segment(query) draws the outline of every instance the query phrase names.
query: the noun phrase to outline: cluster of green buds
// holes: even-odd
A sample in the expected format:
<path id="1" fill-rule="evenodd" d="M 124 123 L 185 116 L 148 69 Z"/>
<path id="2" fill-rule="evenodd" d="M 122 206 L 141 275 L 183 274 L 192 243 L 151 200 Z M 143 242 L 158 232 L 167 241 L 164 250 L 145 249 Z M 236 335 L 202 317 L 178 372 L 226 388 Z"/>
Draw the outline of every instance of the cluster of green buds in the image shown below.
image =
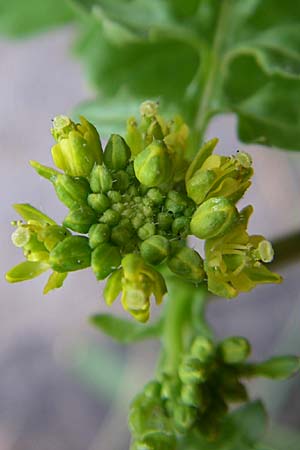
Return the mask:
<path id="1" fill-rule="evenodd" d="M 210 292 L 230 298 L 241 292 L 248 291 L 259 283 L 280 282 L 281 278 L 267 269 L 264 264 L 272 260 L 272 245 L 261 236 L 248 236 L 246 229 L 250 208 L 238 213 L 236 204 L 250 184 L 250 179 L 253 173 L 250 155 L 240 152 L 230 157 L 212 154 L 218 140 L 214 139 L 204 145 L 194 157 L 190 157 L 189 129 L 179 116 L 168 122 L 159 115 L 156 103 L 148 101 L 141 105 L 141 120 L 139 124 L 132 118 L 128 119 L 126 140 L 116 134 L 111 135 L 103 151 L 99 135 L 95 127 L 82 117 L 79 125 L 64 116 L 54 118 L 52 133 L 56 141 L 52 149 L 53 160 L 57 170 L 34 161 L 30 163 L 38 173 L 52 183 L 58 197 L 69 210 L 61 227 L 36 210 L 37 218 L 27 217 L 28 224 L 18 223 L 12 242 L 24 248 L 27 262 L 39 263 L 40 270 L 46 265 L 55 271 L 57 282 L 53 281 L 50 288 L 60 287 L 62 278 L 69 272 L 90 266 L 98 280 L 108 279 L 105 294 L 106 304 L 111 304 L 120 293 L 124 309 L 138 320 L 144 322 L 149 318 L 151 295 L 160 303 L 167 288 L 158 266 L 164 264 L 175 274 L 193 283 L 207 282 Z M 39 270 L 32 270 L 24 264 L 17 269 L 12 269 L 7 275 L 7 279 L 12 282 L 31 278 L 39 274 Z M 45 244 L 45 238 L 39 230 L 52 227 L 67 233 L 64 239 L 58 239 L 49 246 Z M 206 241 L 204 257 L 188 245 L 187 238 L 190 234 Z M 32 243 L 17 237 L 26 234 L 35 238 L 35 244 L 46 249 L 41 251 L 40 259 L 32 261 Z"/>
<path id="2" fill-rule="evenodd" d="M 228 410 L 236 404 L 248 402 L 248 395 L 243 380 L 251 377 L 286 378 L 296 372 L 299 368 L 299 359 L 291 356 L 275 357 L 261 363 L 250 363 L 246 361 L 250 353 L 251 349 L 249 342 L 244 337 L 229 337 L 219 343 L 215 343 L 203 336 L 197 336 L 193 341 L 189 351 L 183 354 L 178 369 L 173 373 L 163 373 L 158 376 L 158 380 L 152 381 L 145 387 L 142 393 L 138 394 L 132 403 L 129 416 L 129 425 L 133 436 L 132 450 L 176 449 L 176 442 L 192 432 L 196 431 L 211 441 L 215 440 L 221 432 L 222 422 Z"/>

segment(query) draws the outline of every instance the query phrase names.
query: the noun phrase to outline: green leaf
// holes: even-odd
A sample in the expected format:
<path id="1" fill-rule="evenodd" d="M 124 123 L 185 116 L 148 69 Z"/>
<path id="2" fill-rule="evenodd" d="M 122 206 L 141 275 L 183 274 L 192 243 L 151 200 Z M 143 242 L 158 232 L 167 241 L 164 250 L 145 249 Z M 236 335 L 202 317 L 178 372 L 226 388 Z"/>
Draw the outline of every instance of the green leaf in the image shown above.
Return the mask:
<path id="1" fill-rule="evenodd" d="M 31 205 L 27 203 L 23 203 L 25 204 L 14 204 L 13 206 L 15 210 L 21 217 L 27 221 L 30 220 L 35 220 L 39 222 L 44 222 L 51 225 L 56 225 L 56 222 L 48 216 L 43 213 Z"/>
<path id="2" fill-rule="evenodd" d="M 246 365 L 246 371 L 249 370 L 249 374 L 255 376 L 260 376 L 275 379 L 285 379 L 293 375 L 299 371 L 300 367 L 300 358 L 295 356 L 277 356 L 258 364 L 249 364 L 249 366 Z"/>
<path id="3" fill-rule="evenodd" d="M 19 282 L 32 279 L 38 276 L 44 272 L 49 269 L 49 264 L 44 262 L 29 261 L 25 261 L 10 269 L 6 274 L 6 280 L 11 283 Z"/>
<path id="4" fill-rule="evenodd" d="M 201 450 L 254 450 L 255 446 L 260 442 L 264 434 L 266 426 L 267 417 L 261 401 L 256 401 L 247 404 L 237 409 L 233 412 L 226 416 L 221 432 L 218 438 L 210 444 L 204 437 L 196 433 L 190 435 L 187 439 L 183 441 L 182 446 L 180 446 L 180 450 L 193 450 L 196 448 L 201 448 Z M 259 450 L 259 445 L 256 449 Z"/>
<path id="5" fill-rule="evenodd" d="M 21 37 L 48 29 L 53 27 L 60 26 L 71 21 L 74 15 L 69 5 L 67 0 L 10 0 L 0 0 L 0 35 L 7 35 L 11 37 Z"/>
<path id="6" fill-rule="evenodd" d="M 154 324 L 146 325 L 141 325 L 135 322 L 117 317 L 110 314 L 98 314 L 90 318 L 90 322 L 99 329 L 103 332 L 117 341 L 126 344 L 160 336 L 162 325 L 162 321 L 155 322 Z"/>
<path id="7" fill-rule="evenodd" d="M 54 289 L 62 287 L 63 284 L 68 274 L 68 272 L 62 273 L 60 273 L 53 271 L 54 272 L 50 275 L 48 280 L 44 288 L 43 293 L 46 294 L 50 291 Z"/>
<path id="8" fill-rule="evenodd" d="M 220 113 L 233 113 L 237 114 L 239 136 L 245 142 L 252 142 L 294 150 L 300 150 L 300 103 L 295 100 L 300 94 L 300 7 L 294 0 L 288 0 L 283 4 L 281 0 L 198 0 L 190 0 L 187 4 L 174 0 L 134 0 L 129 2 L 125 0 L 90 0 L 86 9 L 89 20 L 85 21 L 85 30 L 77 46 L 77 52 L 86 64 L 90 78 L 98 90 L 113 99 L 120 88 L 124 89 L 132 102 L 151 97 L 160 98 L 165 105 L 181 111 L 197 130 L 200 139 L 212 115 Z M 76 0 L 77 4 L 85 7 L 86 1 Z M 100 99 L 98 108 L 103 111 Z M 107 33 L 107 22 L 111 28 Z"/>

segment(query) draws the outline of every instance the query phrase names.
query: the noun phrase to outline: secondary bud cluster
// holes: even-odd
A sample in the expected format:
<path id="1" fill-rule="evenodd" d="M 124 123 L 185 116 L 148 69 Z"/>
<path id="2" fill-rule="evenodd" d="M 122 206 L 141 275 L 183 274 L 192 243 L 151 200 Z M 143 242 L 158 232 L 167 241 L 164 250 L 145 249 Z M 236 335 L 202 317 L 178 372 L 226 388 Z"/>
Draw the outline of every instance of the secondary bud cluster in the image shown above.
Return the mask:
<path id="1" fill-rule="evenodd" d="M 94 126 L 82 117 L 78 125 L 63 115 L 54 119 L 52 133 L 56 141 L 52 149 L 53 162 L 59 170 L 44 166 L 34 161 L 30 163 L 38 173 L 52 183 L 58 197 L 69 210 L 64 220 L 62 229 L 79 233 L 56 243 L 47 253 L 47 264 L 57 273 L 66 273 L 90 266 L 98 280 L 109 278 L 107 292 L 122 293 L 122 304 L 127 311 L 142 322 L 149 318 L 150 296 L 154 296 L 159 304 L 166 291 L 164 280 L 155 267 L 163 263 L 174 273 L 188 281 L 196 283 L 207 281 L 210 292 L 230 298 L 242 291 L 248 291 L 259 283 L 280 282 L 280 277 L 270 272 L 263 264 L 272 260 L 272 245 L 262 237 L 248 235 L 246 229 L 249 209 L 239 213 L 236 204 L 250 184 L 250 179 L 253 174 L 251 156 L 240 152 L 234 156 L 228 157 L 212 154 L 218 140 L 214 139 L 204 145 L 193 159 L 189 157 L 190 151 L 189 129 L 179 116 L 168 122 L 158 114 L 157 104 L 146 101 L 141 107 L 142 120 L 139 124 L 132 118 L 128 119 L 126 140 L 116 134 L 111 135 L 103 151 L 99 136 Z M 204 259 L 198 252 L 187 245 L 186 239 L 190 234 L 206 241 Z M 22 226 L 13 239 L 16 244 L 29 229 Z M 44 242 L 38 233 L 36 241 L 40 247 Z M 111 304 L 110 293 L 106 303 Z"/>
<path id="2" fill-rule="evenodd" d="M 164 448 L 174 449 L 174 440 L 183 438 L 190 435 L 193 430 L 199 432 L 210 440 L 216 439 L 220 433 L 224 416 L 234 404 L 240 404 L 248 401 L 247 389 L 243 383 L 244 378 L 261 376 L 271 378 L 287 378 L 299 369 L 299 358 L 289 356 L 277 357 L 258 364 L 246 362 L 251 350 L 249 342 L 245 338 L 237 336 L 230 337 L 217 344 L 202 336 L 197 336 L 188 351 L 183 354 L 178 369 L 172 373 L 164 373 L 159 375 L 157 380 L 150 382 L 132 403 L 129 418 L 129 424 L 134 440 L 132 446 L 133 450 Z M 158 440 L 152 444 L 152 435 Z"/>

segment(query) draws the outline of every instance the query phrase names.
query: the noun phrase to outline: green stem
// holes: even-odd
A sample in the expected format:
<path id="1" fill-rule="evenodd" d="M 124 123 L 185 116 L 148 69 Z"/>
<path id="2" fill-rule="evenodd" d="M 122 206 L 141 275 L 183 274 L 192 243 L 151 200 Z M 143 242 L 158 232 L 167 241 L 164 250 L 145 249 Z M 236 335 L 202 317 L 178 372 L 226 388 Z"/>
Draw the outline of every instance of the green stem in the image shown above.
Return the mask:
<path id="1" fill-rule="evenodd" d="M 200 71 L 199 82 L 200 98 L 194 121 L 194 128 L 196 135 L 197 142 L 200 143 L 203 139 L 204 134 L 213 113 L 211 106 L 211 101 L 213 97 L 216 86 L 218 74 L 220 67 L 221 54 L 224 44 L 224 36 L 226 36 L 226 29 L 228 25 L 230 6 L 228 0 L 223 0 L 220 10 L 215 36 L 212 48 L 210 51 L 207 47 L 206 52 L 202 57 L 201 65 L 202 69 Z"/>

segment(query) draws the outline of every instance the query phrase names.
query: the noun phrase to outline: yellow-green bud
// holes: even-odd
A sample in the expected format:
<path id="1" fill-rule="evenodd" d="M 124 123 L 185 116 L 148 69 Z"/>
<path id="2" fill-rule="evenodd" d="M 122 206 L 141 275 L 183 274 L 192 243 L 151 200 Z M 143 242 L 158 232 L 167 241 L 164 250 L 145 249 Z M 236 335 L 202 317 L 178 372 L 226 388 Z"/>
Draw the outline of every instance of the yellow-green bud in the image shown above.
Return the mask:
<path id="1" fill-rule="evenodd" d="M 107 196 L 113 204 L 114 203 L 118 203 L 122 202 L 122 198 L 121 193 L 116 190 L 111 190 L 107 192 Z"/>
<path id="2" fill-rule="evenodd" d="M 199 336 L 194 339 L 191 349 L 191 355 L 196 358 L 200 361 L 204 363 L 210 362 L 214 356 L 215 354 L 215 348 L 213 342 L 209 339 L 203 336 Z"/>
<path id="3" fill-rule="evenodd" d="M 105 165 L 101 164 L 103 165 L 95 165 L 92 170 L 91 172 L 90 179 L 90 185 L 93 192 L 96 193 L 102 192 L 105 193 L 112 189 L 113 181 L 112 177 L 108 169 Z"/>
<path id="4" fill-rule="evenodd" d="M 173 219 L 171 215 L 167 213 L 163 212 L 162 212 L 158 214 L 157 219 L 158 223 L 158 227 L 163 230 L 169 230 L 172 225 Z"/>
<path id="5" fill-rule="evenodd" d="M 95 213 L 88 205 L 82 205 L 78 208 L 70 211 L 68 215 L 65 218 L 63 224 L 68 228 L 74 231 L 81 233 L 88 233 L 90 226 L 98 221 Z"/>
<path id="6" fill-rule="evenodd" d="M 203 171 L 202 172 L 200 168 L 186 183 L 187 193 L 190 198 L 195 201 L 197 205 L 201 204 L 210 190 L 214 183 L 217 176 L 214 172 L 209 170 Z"/>
<path id="7" fill-rule="evenodd" d="M 178 371 L 179 377 L 184 384 L 197 383 L 202 383 L 206 381 L 208 375 L 208 371 L 206 366 L 197 359 L 189 356 L 184 358 L 180 366 Z"/>
<path id="8" fill-rule="evenodd" d="M 175 406 L 174 411 L 174 420 L 175 426 L 178 431 L 183 433 L 190 429 L 194 424 L 196 422 L 197 416 L 197 409 L 193 407 L 181 404 Z"/>
<path id="9" fill-rule="evenodd" d="M 180 193 L 176 191 L 170 191 L 168 194 L 165 204 L 165 206 L 166 210 L 174 214 L 182 213 L 185 209 L 187 207 L 187 203 L 186 201 Z"/>
<path id="10" fill-rule="evenodd" d="M 227 364 L 236 364 L 244 362 L 248 357 L 251 351 L 251 347 L 249 342 L 245 338 L 241 337 L 231 337 L 226 339 L 219 345 L 219 349 L 220 355 L 223 361 Z"/>
<path id="11" fill-rule="evenodd" d="M 126 140 L 130 148 L 131 152 L 133 158 L 139 153 L 143 150 L 143 139 L 142 134 L 138 128 L 136 120 L 133 118 L 129 118 L 127 122 L 127 127 Z"/>
<path id="12" fill-rule="evenodd" d="M 153 187 L 158 186 L 169 181 L 172 175 L 172 162 L 168 153 L 165 145 L 161 142 L 153 142 L 140 153 L 137 156 L 134 161 L 134 167 L 136 176 L 139 181 L 144 185 L 149 187 Z"/>
<path id="13" fill-rule="evenodd" d="M 188 247 L 182 247 L 168 260 L 167 264 L 171 271 L 175 273 L 175 274 L 184 278 L 188 281 L 197 282 L 203 281 L 205 274 L 203 267 L 203 261 L 200 255 L 194 250 Z"/>
<path id="14" fill-rule="evenodd" d="M 183 384 L 181 390 L 181 399 L 184 404 L 188 406 L 192 406 L 195 407 L 202 412 L 204 411 L 207 406 L 208 402 L 207 395 L 205 395 L 205 390 L 200 385 L 193 383 L 189 384 Z"/>
<path id="15" fill-rule="evenodd" d="M 190 219 L 184 216 L 179 217 L 175 218 L 172 224 L 172 231 L 174 235 L 180 235 L 183 237 L 184 237 L 188 236 L 190 229 L 189 224 L 190 226 Z"/>
<path id="16" fill-rule="evenodd" d="M 109 277 L 106 283 L 103 293 L 105 301 L 108 306 L 111 306 L 120 293 L 122 289 L 123 268 L 114 271 Z"/>
<path id="17" fill-rule="evenodd" d="M 62 174 L 64 175 L 57 175 L 53 183 L 58 197 L 68 208 L 74 209 L 82 204 L 86 203 L 88 195 L 91 192 L 89 184 L 85 178 L 81 177 L 72 177 L 68 175 Z"/>
<path id="18" fill-rule="evenodd" d="M 98 223 L 100 224 L 95 224 L 90 227 L 89 232 L 89 242 L 90 246 L 93 250 L 95 248 L 100 244 L 106 242 L 110 239 L 110 229 L 108 225 L 106 224 Z"/>
<path id="19" fill-rule="evenodd" d="M 103 214 L 100 219 L 100 222 L 105 223 L 111 226 L 114 226 L 118 224 L 120 220 L 120 213 L 112 209 L 107 209 Z"/>
<path id="20" fill-rule="evenodd" d="M 92 209 L 98 213 L 102 213 L 107 210 L 110 206 L 110 201 L 106 195 L 102 193 L 93 193 L 89 195 L 87 200 L 89 205 Z"/>
<path id="21" fill-rule="evenodd" d="M 120 136 L 116 134 L 112 134 L 109 139 L 105 148 L 103 157 L 105 165 L 109 168 L 113 170 L 117 170 L 124 169 L 127 165 L 129 161 L 131 154 L 130 150 L 124 139 Z"/>
<path id="22" fill-rule="evenodd" d="M 108 243 L 104 243 L 98 245 L 92 252 L 91 266 L 93 271 L 95 275 L 98 280 L 102 280 L 106 278 L 109 274 L 119 267 L 121 261 L 121 257 L 119 249 L 115 246 Z"/>
<path id="23" fill-rule="evenodd" d="M 151 201 L 152 202 L 156 205 L 158 205 L 162 204 L 163 200 L 163 196 L 159 190 L 160 189 L 154 188 L 152 188 L 148 190 L 146 195 Z"/>
<path id="24" fill-rule="evenodd" d="M 161 263 L 164 259 L 168 257 L 170 250 L 170 245 L 168 239 L 162 236 L 155 235 L 142 242 L 140 249 L 141 254 L 145 261 L 151 264 L 156 265 Z"/>
<path id="25" fill-rule="evenodd" d="M 149 238 L 155 234 L 155 225 L 152 223 L 147 223 L 138 229 L 138 235 L 141 240 L 145 240 Z"/>
<path id="26" fill-rule="evenodd" d="M 200 206 L 197 209 L 193 215 L 190 225 L 191 233 L 201 239 L 209 239 L 221 236 L 227 232 L 236 221 L 238 217 L 238 213 L 234 205 L 228 200 L 222 197 L 215 197 L 206 201 Z"/>
<path id="27" fill-rule="evenodd" d="M 129 176 L 127 172 L 123 170 L 120 170 L 114 174 L 114 189 L 115 189 L 121 192 L 125 192 L 127 189 L 130 183 L 130 181 Z"/>
<path id="28" fill-rule="evenodd" d="M 82 117 L 80 116 L 81 124 L 74 124 L 70 119 L 65 116 L 59 116 L 54 119 L 52 133 L 58 143 L 52 147 L 52 154 L 55 165 L 69 175 L 74 176 L 79 176 L 88 177 L 95 163 L 100 164 L 102 161 L 102 149 L 100 139 L 95 127 Z"/>
<path id="29" fill-rule="evenodd" d="M 117 245 L 121 247 L 125 246 L 130 240 L 131 236 L 132 238 L 133 231 L 130 226 L 125 226 L 120 224 L 118 225 L 112 229 L 111 234 L 111 240 Z"/>
<path id="30" fill-rule="evenodd" d="M 49 263 L 53 269 L 57 272 L 66 272 L 79 270 L 90 266 L 91 258 L 91 251 L 88 239 L 82 236 L 70 236 L 65 239 L 56 245 L 50 253 L 49 259 Z"/>

